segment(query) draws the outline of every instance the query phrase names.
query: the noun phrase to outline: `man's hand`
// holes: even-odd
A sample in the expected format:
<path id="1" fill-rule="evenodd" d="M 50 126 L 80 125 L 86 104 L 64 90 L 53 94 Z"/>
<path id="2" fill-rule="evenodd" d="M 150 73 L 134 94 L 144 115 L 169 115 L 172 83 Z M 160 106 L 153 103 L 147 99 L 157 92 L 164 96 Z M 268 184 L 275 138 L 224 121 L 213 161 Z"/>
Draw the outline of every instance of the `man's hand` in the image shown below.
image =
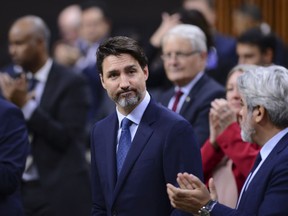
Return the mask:
<path id="1" fill-rule="evenodd" d="M 216 149 L 218 146 L 216 142 L 217 137 L 231 124 L 236 121 L 236 115 L 232 108 L 228 104 L 227 100 L 223 99 L 215 99 L 215 100 L 211 102 L 211 107 L 209 115 L 210 138 L 210 142 Z"/>
<path id="2" fill-rule="evenodd" d="M 8 100 L 12 102 L 21 108 L 26 104 L 28 100 L 32 99 L 34 95 L 34 93 L 28 93 L 27 88 L 27 83 L 26 79 L 25 74 L 20 74 L 22 75 L 18 78 L 14 79 L 11 77 L 6 73 L 0 73 L 0 86 L 2 91 L 2 95 Z"/>
<path id="3" fill-rule="evenodd" d="M 216 200 L 217 196 L 216 189 L 212 179 L 209 180 L 209 187 L 211 187 L 211 194 L 208 190 L 204 184 L 195 176 L 191 174 L 185 173 L 179 173 L 177 179 L 178 185 L 179 183 L 180 188 L 175 187 L 171 184 L 167 184 L 167 191 L 172 207 L 194 214 L 198 214 L 199 209 L 208 203 L 210 199 Z"/>

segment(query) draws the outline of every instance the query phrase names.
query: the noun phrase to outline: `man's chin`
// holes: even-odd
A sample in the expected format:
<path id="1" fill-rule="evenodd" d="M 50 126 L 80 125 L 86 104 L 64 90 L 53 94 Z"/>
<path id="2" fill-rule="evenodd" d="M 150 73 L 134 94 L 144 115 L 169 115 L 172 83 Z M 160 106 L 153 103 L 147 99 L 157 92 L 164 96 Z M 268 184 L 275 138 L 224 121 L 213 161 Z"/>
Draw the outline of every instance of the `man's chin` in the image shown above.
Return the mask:
<path id="1" fill-rule="evenodd" d="M 121 97 L 117 100 L 117 104 L 123 108 L 128 108 L 133 107 L 137 105 L 139 100 L 138 100 L 136 96 L 132 96 L 134 97 Z"/>

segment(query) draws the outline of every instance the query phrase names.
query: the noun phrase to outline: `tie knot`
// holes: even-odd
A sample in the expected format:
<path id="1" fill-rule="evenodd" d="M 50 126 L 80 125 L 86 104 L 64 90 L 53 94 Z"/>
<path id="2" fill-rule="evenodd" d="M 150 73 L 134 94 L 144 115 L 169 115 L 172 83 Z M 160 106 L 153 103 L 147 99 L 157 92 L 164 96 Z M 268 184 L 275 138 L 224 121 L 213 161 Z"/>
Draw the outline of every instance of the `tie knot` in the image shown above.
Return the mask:
<path id="1" fill-rule="evenodd" d="M 36 86 L 38 82 L 38 81 L 34 76 L 30 76 L 32 77 L 27 78 L 28 84 L 28 91 L 30 91 L 34 90 L 34 89 Z"/>
<path id="2" fill-rule="evenodd" d="M 127 129 L 131 126 L 132 122 L 133 121 L 131 121 L 127 118 L 125 117 L 121 122 L 121 124 L 122 130 L 126 130 Z"/>
<path id="3" fill-rule="evenodd" d="M 179 88 L 179 90 L 175 92 L 175 97 L 178 98 L 182 96 L 183 94 L 183 93 Z"/>

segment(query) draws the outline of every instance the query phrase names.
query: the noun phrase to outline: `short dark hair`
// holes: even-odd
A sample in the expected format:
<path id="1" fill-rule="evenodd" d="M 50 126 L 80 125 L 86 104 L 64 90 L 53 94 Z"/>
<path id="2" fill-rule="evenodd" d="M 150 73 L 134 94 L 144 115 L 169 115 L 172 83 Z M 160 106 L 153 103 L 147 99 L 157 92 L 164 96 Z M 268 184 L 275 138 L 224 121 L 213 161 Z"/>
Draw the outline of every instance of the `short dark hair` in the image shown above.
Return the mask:
<path id="1" fill-rule="evenodd" d="M 266 53 L 267 50 L 270 49 L 273 51 L 273 55 L 275 56 L 276 43 L 276 39 L 275 35 L 271 32 L 265 32 L 260 28 L 262 27 L 255 27 L 248 30 L 241 35 L 237 38 L 237 44 L 248 44 L 253 45 L 258 47 L 261 53 Z"/>
<path id="2" fill-rule="evenodd" d="M 137 60 L 142 69 L 144 69 L 148 64 L 148 59 L 143 50 L 137 41 L 129 37 L 123 36 L 114 36 L 116 37 L 111 37 L 101 43 L 97 51 L 97 68 L 100 74 L 103 74 L 103 70 L 102 65 L 105 58 L 111 55 L 118 56 L 122 54 L 128 54 L 130 55 Z"/>

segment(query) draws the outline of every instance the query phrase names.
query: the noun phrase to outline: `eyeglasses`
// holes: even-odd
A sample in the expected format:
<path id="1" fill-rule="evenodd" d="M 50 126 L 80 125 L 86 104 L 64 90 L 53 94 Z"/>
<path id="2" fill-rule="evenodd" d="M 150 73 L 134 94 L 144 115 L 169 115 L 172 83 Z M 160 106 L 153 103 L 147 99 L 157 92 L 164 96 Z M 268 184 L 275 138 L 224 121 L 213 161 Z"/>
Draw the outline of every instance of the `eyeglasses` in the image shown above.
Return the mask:
<path id="1" fill-rule="evenodd" d="M 189 53 L 179 52 L 170 53 L 162 54 L 161 56 L 162 60 L 167 61 L 167 60 L 171 60 L 172 58 L 181 59 L 181 60 L 193 55 L 199 53 L 200 51 L 198 50 L 194 50 L 196 51 L 188 52 Z"/>

